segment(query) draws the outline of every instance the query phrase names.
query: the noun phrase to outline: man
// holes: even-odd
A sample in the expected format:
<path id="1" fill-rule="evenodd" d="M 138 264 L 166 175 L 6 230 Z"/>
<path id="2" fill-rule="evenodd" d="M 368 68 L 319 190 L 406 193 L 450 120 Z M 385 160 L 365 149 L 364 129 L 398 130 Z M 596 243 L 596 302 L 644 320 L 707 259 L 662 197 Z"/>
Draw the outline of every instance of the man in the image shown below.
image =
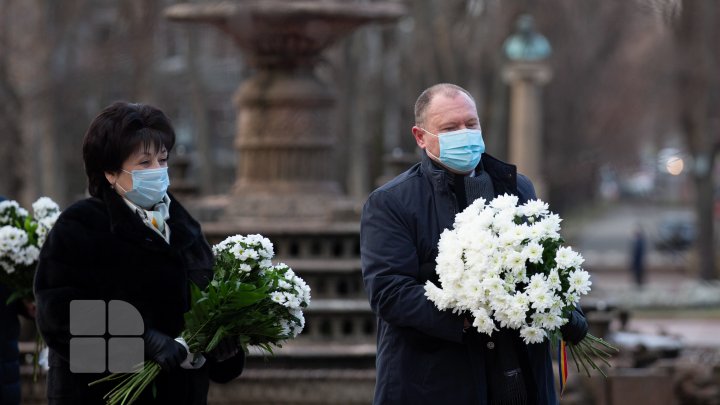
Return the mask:
<path id="1" fill-rule="evenodd" d="M 425 296 L 424 286 L 427 280 L 437 281 L 435 261 L 440 233 L 453 225 L 454 216 L 479 196 L 488 199 L 507 193 L 518 195 L 521 203 L 536 197 L 532 183 L 512 166 L 485 154 L 476 105 L 473 98 L 466 90 L 451 84 L 438 84 L 424 91 L 415 104 L 415 125 L 411 128 L 417 144 L 424 152 L 422 161 L 372 193 L 364 207 L 361 223 L 361 254 L 363 277 L 371 306 L 378 319 L 376 404 L 557 404 L 549 343 L 524 345 L 516 331 L 502 329 L 489 337 L 476 332 L 466 316 L 438 310 Z M 574 311 L 563 329 L 563 336 L 572 343 L 581 340 L 587 332 L 587 323 L 580 312 Z"/>

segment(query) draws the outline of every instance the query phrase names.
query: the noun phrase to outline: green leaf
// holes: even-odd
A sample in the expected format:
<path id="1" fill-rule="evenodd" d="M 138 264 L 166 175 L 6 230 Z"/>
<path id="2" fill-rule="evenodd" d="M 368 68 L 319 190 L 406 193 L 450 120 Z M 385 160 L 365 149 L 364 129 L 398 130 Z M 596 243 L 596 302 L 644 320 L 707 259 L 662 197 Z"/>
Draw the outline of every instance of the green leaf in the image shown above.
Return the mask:
<path id="1" fill-rule="evenodd" d="M 205 349 L 205 351 L 211 351 L 217 346 L 224 336 L 225 330 L 223 326 L 219 326 L 213 337 Z"/>

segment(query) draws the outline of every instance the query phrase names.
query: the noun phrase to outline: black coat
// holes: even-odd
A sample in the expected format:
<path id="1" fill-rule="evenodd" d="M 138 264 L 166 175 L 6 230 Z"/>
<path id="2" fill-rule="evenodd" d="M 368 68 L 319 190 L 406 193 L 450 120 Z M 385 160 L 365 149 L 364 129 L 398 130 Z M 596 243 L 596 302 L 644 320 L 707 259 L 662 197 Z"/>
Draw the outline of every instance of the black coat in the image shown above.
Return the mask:
<path id="1" fill-rule="evenodd" d="M 7 300 L 13 291 L 4 285 L 0 285 L 0 405 L 20 405 L 20 395 L 19 354 L 18 347 L 19 325 L 18 314 L 23 312 L 22 301 L 18 300 L 9 305 L 5 305 Z"/>
<path id="2" fill-rule="evenodd" d="M 73 299 L 122 300 L 133 305 L 141 314 L 146 328 L 153 328 L 171 337 L 178 337 L 184 326 L 183 314 L 189 309 L 189 280 L 204 288 L 211 278 L 213 259 L 211 249 L 201 232 L 200 226 L 172 196 L 167 224 L 171 228 L 170 244 L 148 227 L 141 220 L 114 191 L 107 189 L 101 198 L 90 198 L 77 202 L 65 210 L 58 219 L 41 251 L 35 282 L 38 327 L 49 348 L 48 398 L 51 404 L 101 404 L 103 396 L 114 384 L 104 384 L 88 387 L 87 383 L 105 376 L 101 374 L 83 374 L 71 373 L 69 367 L 69 304 Z M 241 373 L 244 363 L 244 353 L 222 363 L 210 363 L 198 370 L 179 369 L 161 373 L 155 381 L 157 397 L 153 400 L 149 388 L 138 403 L 188 404 L 205 404 L 210 379 L 221 382 L 229 381 Z"/>
<path id="3" fill-rule="evenodd" d="M 361 256 L 363 276 L 371 307 L 378 319 L 375 404 L 440 404 L 486 405 L 487 401 L 485 363 L 487 340 L 475 332 L 475 338 L 469 339 L 463 331 L 464 318 L 447 311 L 440 311 L 425 296 L 424 283 L 437 277 L 434 268 L 439 237 L 443 230 L 452 227 L 458 207 L 449 185 L 449 173 L 436 167 L 425 155 L 422 161 L 371 194 L 364 207 L 361 222 Z M 530 381 L 537 395 L 533 402 L 542 405 L 557 404 L 549 343 L 527 345 L 527 364 L 531 371 Z M 534 188 L 528 178 L 516 173 L 515 167 L 483 154 L 482 165 L 492 179 L 496 195 L 507 193 L 518 195 L 521 203 L 535 197 Z"/>
<path id="4" fill-rule="evenodd" d="M 21 300 L 6 306 L 6 302 L 12 292 L 8 287 L 0 284 L 0 405 L 16 405 L 20 403 L 20 396 L 19 355 L 18 346 L 19 326 L 18 314 L 22 312 Z M 0 196 L 0 202 L 6 199 Z"/>

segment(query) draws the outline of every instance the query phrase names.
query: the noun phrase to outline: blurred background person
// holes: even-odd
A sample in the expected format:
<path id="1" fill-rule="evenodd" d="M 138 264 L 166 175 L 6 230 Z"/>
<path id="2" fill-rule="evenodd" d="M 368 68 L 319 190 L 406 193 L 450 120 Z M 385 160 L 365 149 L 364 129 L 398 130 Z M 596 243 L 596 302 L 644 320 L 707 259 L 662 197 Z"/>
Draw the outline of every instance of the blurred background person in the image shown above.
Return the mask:
<path id="1" fill-rule="evenodd" d="M 638 288 L 642 288 L 645 280 L 645 265 L 646 243 L 646 239 L 644 231 L 641 225 L 637 224 L 633 233 L 633 237 L 631 245 L 631 271 L 635 284 Z"/>

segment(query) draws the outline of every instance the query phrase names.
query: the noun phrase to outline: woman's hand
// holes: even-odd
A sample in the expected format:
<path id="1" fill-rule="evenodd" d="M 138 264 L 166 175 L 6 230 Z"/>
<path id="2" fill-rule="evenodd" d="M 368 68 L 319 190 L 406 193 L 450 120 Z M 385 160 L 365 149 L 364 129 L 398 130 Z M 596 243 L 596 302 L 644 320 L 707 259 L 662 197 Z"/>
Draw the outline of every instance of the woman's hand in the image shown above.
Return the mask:
<path id="1" fill-rule="evenodd" d="M 231 358 L 238 354 L 241 349 L 234 339 L 228 337 L 220 341 L 216 347 L 208 352 L 207 355 L 211 358 L 218 362 L 222 362 Z"/>
<path id="2" fill-rule="evenodd" d="M 24 307 L 25 314 L 29 317 L 29 318 L 34 319 L 36 318 L 37 308 L 36 303 L 32 300 L 26 298 L 22 300 Z"/>
<path id="3" fill-rule="evenodd" d="M 149 357 L 160 365 L 163 370 L 167 370 L 177 368 L 187 358 L 188 352 L 181 344 L 170 337 L 154 329 L 148 329 L 143 336 L 145 345 L 145 351 Z"/>

